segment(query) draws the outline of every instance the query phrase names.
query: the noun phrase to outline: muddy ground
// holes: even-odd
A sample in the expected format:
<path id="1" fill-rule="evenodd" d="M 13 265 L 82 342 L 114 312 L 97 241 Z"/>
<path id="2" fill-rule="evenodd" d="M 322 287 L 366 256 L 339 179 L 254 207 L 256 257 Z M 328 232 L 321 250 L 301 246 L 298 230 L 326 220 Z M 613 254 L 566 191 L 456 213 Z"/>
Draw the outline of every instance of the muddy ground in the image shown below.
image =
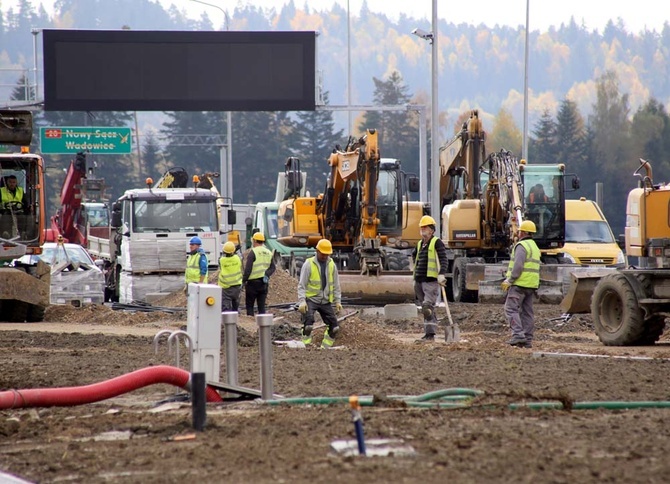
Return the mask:
<path id="1" fill-rule="evenodd" d="M 344 322 L 337 350 L 273 348 L 274 391 L 286 397 L 375 395 L 376 405 L 362 407 L 366 438 L 399 439 L 414 450 L 414 456 L 365 457 L 336 455 L 330 448 L 334 440 L 355 438 L 348 404 L 272 406 L 255 401 L 208 404 L 206 431 L 194 433 L 190 404 L 179 401 L 184 391 L 165 385 L 154 385 L 97 403 L 61 407 L 0 410 L 0 469 L 33 482 L 85 482 L 162 483 L 198 479 L 202 482 L 556 482 L 667 482 L 670 465 L 666 455 L 670 436 L 670 408 L 597 409 L 512 409 L 511 404 L 529 402 L 561 402 L 569 408 L 588 401 L 641 402 L 670 400 L 670 341 L 664 338 L 654 347 L 605 348 L 596 340 L 588 317 L 574 317 L 569 322 L 549 321 L 561 315 L 557 306 L 536 306 L 538 329 L 533 349 L 518 349 L 505 346 L 509 335 L 500 305 L 449 305 L 462 330 L 462 343 L 447 345 L 442 340 L 429 345 L 414 342 L 423 333 L 419 321 L 384 321 L 380 318 L 353 317 Z M 152 336 L 162 328 L 177 329 L 185 325 L 185 313 L 131 313 L 103 307 L 75 308 L 51 307 L 44 324 L 0 325 L 0 390 L 80 386 L 100 382 L 149 366 L 175 363 L 163 344 L 155 355 Z M 466 410 L 410 407 L 407 399 L 388 399 L 393 395 L 411 396 L 459 386 L 484 392 Z M 258 340 L 253 319 L 241 316 L 239 340 L 239 384 L 260 389 Z M 299 336 L 297 313 L 278 313 L 274 333 L 279 340 Z M 544 353 L 574 353 L 623 357 L 549 356 Z M 225 358 L 222 354 L 221 376 L 225 379 Z M 172 302 L 183 303 L 176 294 Z"/>

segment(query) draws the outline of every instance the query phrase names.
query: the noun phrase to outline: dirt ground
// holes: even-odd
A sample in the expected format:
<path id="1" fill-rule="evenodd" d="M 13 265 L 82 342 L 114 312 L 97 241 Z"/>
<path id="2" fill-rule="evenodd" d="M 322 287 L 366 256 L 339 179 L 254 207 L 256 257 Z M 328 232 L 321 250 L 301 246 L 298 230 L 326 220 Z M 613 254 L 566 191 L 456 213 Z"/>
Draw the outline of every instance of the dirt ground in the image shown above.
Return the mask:
<path id="1" fill-rule="evenodd" d="M 181 389 L 160 383 L 96 403 L 67 407 L 0 410 L 0 470 L 33 482 L 88 482 L 159 483 L 198 479 L 202 482 L 554 482 L 667 482 L 670 465 L 666 455 L 670 436 L 670 408 L 580 409 L 580 402 L 670 402 L 670 341 L 665 335 L 658 344 L 648 347 L 608 348 L 596 341 L 589 317 L 577 316 L 566 322 L 552 319 L 561 316 L 557 306 L 536 305 L 536 339 L 532 349 L 515 349 L 504 344 L 509 335 L 500 305 L 450 304 L 453 319 L 460 324 L 462 340 L 459 344 L 417 344 L 423 330 L 419 320 L 385 321 L 379 317 L 352 317 L 343 322 L 336 350 L 273 348 L 274 391 L 284 397 L 323 397 L 374 396 L 375 405 L 362 407 L 366 439 L 397 439 L 414 450 L 414 454 L 369 457 L 337 455 L 331 448 L 332 441 L 356 439 L 348 403 L 271 405 L 257 401 L 232 401 L 208 405 L 206 431 L 193 432 L 191 408 Z M 101 382 L 147 367 L 175 363 L 163 343 L 155 353 L 152 336 L 162 329 L 178 330 L 186 325 L 186 313 L 131 313 L 100 306 L 83 308 L 50 307 L 46 322 L 37 324 L 0 324 L 0 390 L 81 386 Z M 260 389 L 260 361 L 255 321 L 242 315 L 239 326 L 239 385 Z M 484 392 L 463 409 L 414 407 L 408 397 L 449 388 L 468 388 Z M 299 338 L 299 315 L 276 310 L 275 339 Z M 568 409 L 515 409 L 511 403 L 562 402 Z M 174 294 L 160 305 L 184 308 L 185 296 Z M 288 283 L 277 278 L 284 302 L 295 294 Z M 225 357 L 222 353 L 221 379 L 225 379 Z M 315 330 L 315 341 L 319 342 L 323 330 Z"/>

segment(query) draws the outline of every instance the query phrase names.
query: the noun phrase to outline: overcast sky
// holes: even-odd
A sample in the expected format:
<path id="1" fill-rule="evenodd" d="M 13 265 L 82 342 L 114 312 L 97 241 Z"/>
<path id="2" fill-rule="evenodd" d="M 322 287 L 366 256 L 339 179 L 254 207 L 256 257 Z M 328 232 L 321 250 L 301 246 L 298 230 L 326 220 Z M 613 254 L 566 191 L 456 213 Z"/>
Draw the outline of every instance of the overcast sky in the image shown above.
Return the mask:
<path id="1" fill-rule="evenodd" d="M 616 22 L 620 17 L 629 31 L 637 33 L 644 29 L 661 31 L 665 20 L 670 22 L 670 1 L 661 0 L 530 0 L 530 20 L 531 30 L 546 30 L 550 25 L 559 26 L 562 22 L 567 23 L 573 15 L 578 24 L 584 24 L 587 28 L 602 31 L 609 18 Z M 526 0 L 478 0 L 470 2 L 451 0 L 438 0 L 438 17 L 457 23 L 465 22 L 476 25 L 483 23 L 489 27 L 498 24 L 512 26 L 525 25 Z M 374 12 L 382 12 L 394 19 L 402 12 L 411 17 L 431 19 L 432 0 L 367 0 L 369 9 Z M 192 0 L 157 0 L 166 6 L 173 4 L 186 12 L 189 17 L 198 18 L 202 12 L 206 11 L 216 27 L 223 25 L 224 16 L 220 9 L 196 3 Z M 272 7 L 279 8 L 288 0 L 204 0 L 210 4 L 215 5 L 232 13 L 237 3 L 247 3 L 268 8 Z M 294 0 L 294 4 L 301 8 L 306 4 L 317 10 L 329 9 L 336 1 L 346 8 L 347 0 Z M 363 0 L 349 0 L 351 12 L 356 15 L 360 10 Z M 42 3 L 49 12 L 53 11 L 53 0 L 32 0 L 33 6 Z M 17 0 L 0 0 L 0 5 L 3 11 L 17 4 Z"/>

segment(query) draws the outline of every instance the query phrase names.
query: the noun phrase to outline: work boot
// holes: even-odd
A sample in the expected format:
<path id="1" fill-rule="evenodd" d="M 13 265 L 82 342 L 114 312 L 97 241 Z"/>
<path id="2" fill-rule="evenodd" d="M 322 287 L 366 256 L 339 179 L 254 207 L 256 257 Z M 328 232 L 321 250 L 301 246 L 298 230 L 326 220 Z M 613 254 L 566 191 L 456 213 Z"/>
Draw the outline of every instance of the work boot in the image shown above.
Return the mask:
<path id="1" fill-rule="evenodd" d="M 301 334 L 301 339 L 302 343 L 306 345 L 310 345 L 312 342 L 312 335 L 311 337 L 312 329 L 312 325 L 307 325 L 303 327 Z"/>
<path id="2" fill-rule="evenodd" d="M 425 334 L 423 337 L 417 340 L 416 339 L 416 343 L 430 343 L 435 341 L 435 335 L 433 334 Z"/>
<path id="3" fill-rule="evenodd" d="M 525 337 L 515 335 L 506 343 L 510 345 L 518 347 L 525 347 L 529 344 Z"/>

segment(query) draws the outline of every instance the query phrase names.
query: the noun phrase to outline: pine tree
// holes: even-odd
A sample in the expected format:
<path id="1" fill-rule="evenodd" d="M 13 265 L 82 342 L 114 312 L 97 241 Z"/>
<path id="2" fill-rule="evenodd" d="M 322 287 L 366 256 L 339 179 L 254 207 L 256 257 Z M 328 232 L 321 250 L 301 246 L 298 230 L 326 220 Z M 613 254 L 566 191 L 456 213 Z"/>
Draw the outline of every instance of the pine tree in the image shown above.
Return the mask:
<path id="1" fill-rule="evenodd" d="M 652 97 L 647 103 L 639 108 L 633 117 L 632 130 L 632 141 L 634 152 L 637 156 L 651 162 L 653 169 L 654 178 L 665 182 L 670 179 L 670 160 L 667 155 L 670 151 L 670 118 L 663 104 Z"/>
<path id="2" fill-rule="evenodd" d="M 17 82 L 11 94 L 10 99 L 13 101 L 18 101 L 27 102 L 31 101 L 35 99 L 35 93 L 34 86 L 31 86 L 29 79 L 26 74 L 23 74 Z"/>
<path id="3" fill-rule="evenodd" d="M 583 172 L 587 172 L 590 168 L 588 165 L 587 140 L 587 134 L 584 120 L 577 107 L 576 103 L 565 98 L 561 103 L 557 114 L 556 135 L 557 141 L 555 163 L 565 163 L 568 172 L 575 173 L 581 177 Z"/>
<path id="4" fill-rule="evenodd" d="M 157 174 L 164 173 L 168 168 L 163 161 L 161 150 L 161 147 L 158 141 L 157 135 L 154 130 L 148 130 L 144 137 L 141 149 L 143 163 L 144 169 L 147 174 Z"/>
<path id="5" fill-rule="evenodd" d="M 534 137 L 531 137 L 529 145 L 529 158 L 532 163 L 555 163 L 557 153 L 556 125 L 548 109 L 545 109 L 533 132 Z"/>

